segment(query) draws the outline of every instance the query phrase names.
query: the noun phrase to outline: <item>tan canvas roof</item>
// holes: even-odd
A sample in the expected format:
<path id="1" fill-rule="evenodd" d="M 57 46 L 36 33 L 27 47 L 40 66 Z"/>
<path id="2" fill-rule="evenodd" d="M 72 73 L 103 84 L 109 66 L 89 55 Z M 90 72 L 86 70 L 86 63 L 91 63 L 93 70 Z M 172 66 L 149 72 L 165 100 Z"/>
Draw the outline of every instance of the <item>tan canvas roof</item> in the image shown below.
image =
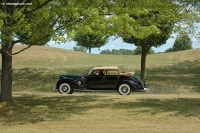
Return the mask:
<path id="1" fill-rule="evenodd" d="M 101 69 L 105 70 L 103 69 L 112 70 L 118 70 L 118 67 L 116 66 L 103 66 L 101 67 L 94 67 L 93 70 L 103 70 Z"/>

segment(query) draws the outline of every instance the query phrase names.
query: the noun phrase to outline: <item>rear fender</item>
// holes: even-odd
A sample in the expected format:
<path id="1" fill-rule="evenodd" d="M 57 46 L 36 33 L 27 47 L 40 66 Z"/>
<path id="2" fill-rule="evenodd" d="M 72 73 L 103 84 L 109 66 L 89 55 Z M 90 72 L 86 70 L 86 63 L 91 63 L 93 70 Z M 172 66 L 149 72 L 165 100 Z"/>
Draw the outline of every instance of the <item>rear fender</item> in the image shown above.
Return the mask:
<path id="1" fill-rule="evenodd" d="M 136 90 L 144 89 L 144 88 L 141 82 L 136 82 L 132 80 L 123 80 L 119 82 L 117 86 L 117 88 L 120 84 L 124 83 L 128 84 L 131 88 L 131 89 Z"/>
<path id="2" fill-rule="evenodd" d="M 131 81 L 129 80 L 122 80 L 119 82 L 118 83 L 116 87 L 117 88 L 122 84 L 128 84 L 132 89 Z"/>

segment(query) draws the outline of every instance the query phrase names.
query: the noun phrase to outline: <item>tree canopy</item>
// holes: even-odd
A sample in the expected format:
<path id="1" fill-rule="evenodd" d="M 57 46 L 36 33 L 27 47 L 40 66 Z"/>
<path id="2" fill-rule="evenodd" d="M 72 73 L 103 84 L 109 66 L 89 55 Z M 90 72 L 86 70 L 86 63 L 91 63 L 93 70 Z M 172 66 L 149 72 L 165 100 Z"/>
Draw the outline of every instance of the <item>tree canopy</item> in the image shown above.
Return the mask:
<path id="1" fill-rule="evenodd" d="M 165 52 L 171 52 L 185 50 L 192 49 L 192 42 L 188 34 L 186 33 L 180 33 L 182 34 L 178 35 L 174 43 L 173 47 L 166 50 Z"/>
<path id="2" fill-rule="evenodd" d="M 87 51 L 87 48 L 80 46 L 74 46 L 73 49 L 74 51 L 85 52 Z"/>
<path id="3" fill-rule="evenodd" d="M 91 48 L 99 48 L 104 45 L 108 42 L 109 36 L 102 35 L 92 34 L 86 34 L 84 35 L 75 35 L 75 38 L 73 40 L 77 42 L 76 44 L 77 46 L 81 46 L 86 48 L 90 51 L 88 52 L 91 53 Z"/>
<path id="4" fill-rule="evenodd" d="M 177 6 L 175 3 L 168 1 L 164 1 L 160 0 L 162 1 L 156 1 L 144 9 L 146 9 L 146 12 L 138 14 L 129 14 L 138 24 L 144 27 L 148 26 L 149 27 L 154 26 L 157 28 L 158 32 L 152 34 L 141 38 L 138 37 L 133 35 L 128 36 L 130 37 L 122 36 L 124 41 L 128 43 L 135 44 L 136 46 L 140 46 L 142 50 L 141 59 L 141 79 L 144 80 L 146 76 L 146 57 L 149 51 L 152 46 L 157 47 L 166 43 L 166 41 L 170 36 L 173 30 L 174 26 L 174 25 L 177 20 L 178 15 Z M 139 2 L 142 3 L 142 2 L 143 1 Z"/>
<path id="5" fill-rule="evenodd" d="M 180 34 L 176 39 L 173 46 L 173 51 L 178 51 L 192 49 L 192 42 L 189 36 L 187 35 L 189 34 Z"/>

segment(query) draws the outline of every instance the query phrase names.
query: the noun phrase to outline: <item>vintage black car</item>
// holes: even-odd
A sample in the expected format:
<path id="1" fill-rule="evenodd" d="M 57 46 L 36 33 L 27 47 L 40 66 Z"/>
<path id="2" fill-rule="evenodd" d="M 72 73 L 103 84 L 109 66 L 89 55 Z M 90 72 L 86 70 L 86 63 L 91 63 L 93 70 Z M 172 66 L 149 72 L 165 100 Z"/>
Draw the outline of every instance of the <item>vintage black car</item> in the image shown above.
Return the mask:
<path id="1" fill-rule="evenodd" d="M 119 73 L 118 68 L 115 66 L 106 66 L 104 67 L 95 67 L 90 70 L 88 74 L 82 75 L 83 74 L 65 75 L 60 75 L 55 88 L 56 89 L 62 94 L 72 94 L 74 90 L 80 91 L 99 90 L 116 90 L 121 95 L 128 95 L 133 91 L 146 91 L 147 87 L 145 83 L 143 85 L 139 78 L 135 75 L 134 76 L 134 72 L 127 72 Z"/>

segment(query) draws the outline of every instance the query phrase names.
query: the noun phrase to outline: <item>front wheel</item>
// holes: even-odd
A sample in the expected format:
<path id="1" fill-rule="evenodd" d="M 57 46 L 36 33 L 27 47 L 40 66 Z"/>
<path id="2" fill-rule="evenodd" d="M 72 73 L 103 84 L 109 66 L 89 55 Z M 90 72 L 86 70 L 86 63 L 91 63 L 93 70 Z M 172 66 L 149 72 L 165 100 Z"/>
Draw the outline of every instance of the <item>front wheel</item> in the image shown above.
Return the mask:
<path id="1" fill-rule="evenodd" d="M 84 79 L 79 77 L 80 78 L 76 78 L 74 81 L 80 86 L 83 87 L 85 86 L 85 82 Z"/>
<path id="2" fill-rule="evenodd" d="M 59 92 L 62 94 L 72 94 L 73 93 L 73 89 L 71 87 L 68 83 L 62 83 L 59 87 Z"/>
<path id="3" fill-rule="evenodd" d="M 129 95 L 131 92 L 130 86 L 128 84 L 124 83 L 125 84 L 120 84 L 118 88 L 118 91 L 120 95 Z"/>

